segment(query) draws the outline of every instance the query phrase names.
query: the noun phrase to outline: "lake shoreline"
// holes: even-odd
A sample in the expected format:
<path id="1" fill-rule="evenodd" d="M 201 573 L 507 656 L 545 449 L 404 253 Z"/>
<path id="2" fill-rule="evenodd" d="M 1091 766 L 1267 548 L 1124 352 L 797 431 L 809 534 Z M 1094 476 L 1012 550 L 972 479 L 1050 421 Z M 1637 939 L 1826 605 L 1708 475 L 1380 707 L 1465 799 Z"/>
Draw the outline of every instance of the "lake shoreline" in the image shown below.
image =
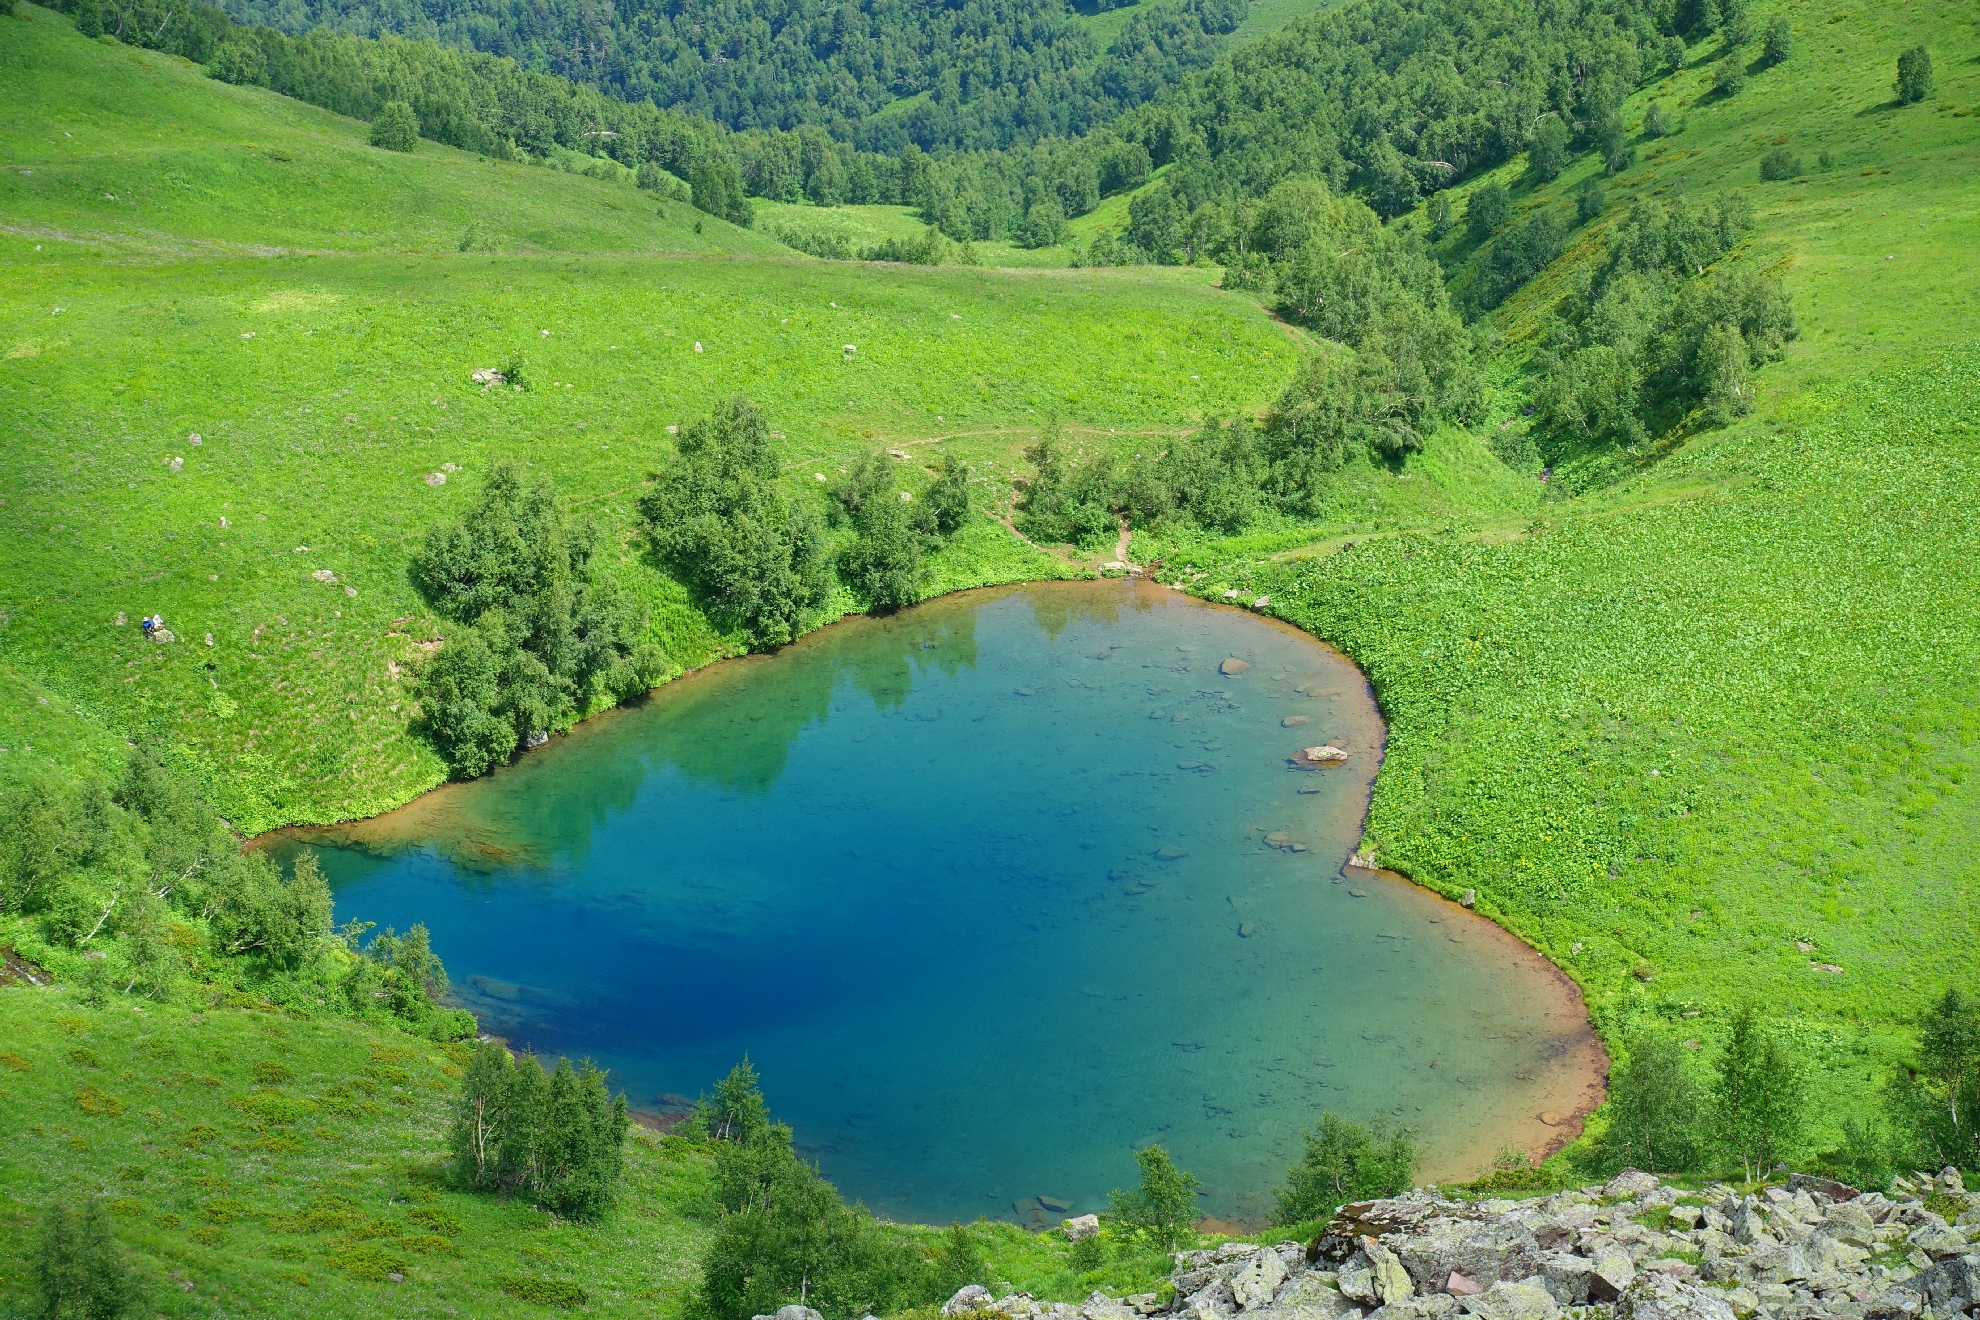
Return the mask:
<path id="1" fill-rule="evenodd" d="M 1437 911 L 1426 920 L 1461 927 L 1466 938 L 1491 942 L 1496 956 L 1520 963 L 1530 972 L 1544 967 L 1545 1001 L 1535 1007 L 1536 1019 L 1572 1028 L 1528 1095 L 1499 1099 L 1478 1129 L 1461 1141 L 1439 1141 L 1426 1153 L 1424 1176 L 1448 1183 L 1488 1172 L 1494 1155 L 1511 1145 L 1537 1161 L 1571 1143 L 1605 1095 L 1608 1058 L 1590 1023 L 1580 988 L 1561 969 L 1506 928 L 1393 871 L 1370 870 L 1349 863 L 1331 880 L 1333 884 L 1382 883 L 1411 896 L 1411 905 Z M 457 801 L 481 781 L 446 783 L 381 816 L 329 826 L 292 826 L 257 836 L 250 846 L 267 847 L 318 842 L 335 847 L 356 847 L 379 856 L 446 833 Z M 1354 775 L 1366 780 L 1354 803 L 1353 834 L 1362 838 L 1388 728 L 1365 675 L 1326 641 L 1261 611 L 1204 599 L 1136 576 L 1119 582 L 1121 592 L 1157 594 L 1174 604 L 1213 611 L 1231 609 L 1325 653 L 1357 677 L 1369 716 L 1346 739 L 1356 761 L 1372 754 L 1377 767 L 1359 766 Z M 637 699 L 585 719 L 551 746 L 606 735 L 621 722 L 604 716 L 635 717 L 653 702 L 735 676 L 735 670 L 830 644 L 842 631 L 828 623 L 775 652 L 724 658 L 682 675 Z M 463 837 L 445 855 L 472 871 L 532 865 L 536 860 L 514 849 Z M 935 598 L 953 604 L 972 597 L 1001 596 L 1050 584 L 1018 583 L 970 589 Z M 847 615 L 834 623 L 897 625 L 903 616 Z M 527 754 L 489 779 L 524 773 L 542 760 Z M 1302 733 L 1287 732 L 1288 747 L 1302 740 Z"/>

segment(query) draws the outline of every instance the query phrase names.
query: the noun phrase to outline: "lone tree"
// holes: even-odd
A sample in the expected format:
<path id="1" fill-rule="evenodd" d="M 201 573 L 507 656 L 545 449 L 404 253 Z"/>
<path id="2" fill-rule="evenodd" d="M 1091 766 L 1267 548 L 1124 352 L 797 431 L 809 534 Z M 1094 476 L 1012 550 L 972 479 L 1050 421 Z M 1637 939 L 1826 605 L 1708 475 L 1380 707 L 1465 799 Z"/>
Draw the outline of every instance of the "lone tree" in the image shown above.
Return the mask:
<path id="1" fill-rule="evenodd" d="M 416 148 L 419 137 L 419 126 L 417 118 L 409 104 L 402 101 L 388 101 L 381 108 L 371 127 L 370 141 L 373 146 L 401 152 L 411 152 Z"/>
<path id="2" fill-rule="evenodd" d="M 1305 1150 L 1301 1159 L 1288 1170 L 1285 1185 L 1275 1190 L 1275 1222 L 1288 1226 L 1328 1216 L 1341 1205 L 1357 1199 L 1397 1195 L 1411 1186 L 1419 1157 L 1409 1130 L 1388 1127 L 1379 1120 L 1367 1128 L 1332 1112 L 1324 1112 L 1318 1125 L 1305 1135 Z"/>
<path id="3" fill-rule="evenodd" d="M 34 1263 L 34 1276 L 41 1303 L 40 1315 L 50 1319 L 72 1316 L 89 1320 L 113 1320 L 131 1307 L 138 1297 L 138 1281 L 118 1250 L 101 1202 L 91 1198 L 77 1210 L 61 1204 L 51 1206 L 44 1220 L 41 1244 Z"/>
<path id="4" fill-rule="evenodd" d="M 1785 15 L 1779 15 L 1769 22 L 1764 34 L 1763 58 L 1770 67 L 1787 61 L 1792 55 L 1792 23 Z"/>
<path id="5" fill-rule="evenodd" d="M 1559 176 L 1568 158 L 1569 132 L 1559 115 L 1549 113 L 1533 130 L 1528 143 L 1528 168 L 1535 181 L 1545 183 Z"/>
<path id="6" fill-rule="evenodd" d="M 1920 44 L 1902 52 L 1898 59 L 1895 89 L 1899 102 L 1905 105 L 1917 104 L 1931 94 L 1934 88 L 1934 78 L 1931 58 L 1926 47 Z"/>
<path id="7" fill-rule="evenodd" d="M 1699 1090 L 1690 1073 L 1683 1048 L 1666 1037 L 1650 1035 L 1633 1043 L 1627 1062 L 1611 1074 L 1609 1100 L 1610 1125 L 1594 1145 L 1599 1169 L 1605 1175 L 1630 1166 L 1654 1173 L 1694 1168 L 1697 1151 L 1697 1116 L 1700 1106 Z"/>
<path id="8" fill-rule="evenodd" d="M 1738 1164 L 1748 1181 L 1795 1154 L 1802 1140 L 1807 1097 L 1804 1069 L 1748 1005 L 1735 1014 L 1712 1092 L 1713 1136 L 1728 1164 Z"/>
<path id="9" fill-rule="evenodd" d="M 1174 1249 L 1190 1237 L 1195 1217 L 1194 1200 L 1198 1179 L 1179 1168 L 1161 1145 L 1152 1145 L 1135 1153 L 1142 1173 L 1139 1188 L 1134 1192 L 1115 1190 L 1110 1197 L 1110 1214 L 1124 1226 L 1144 1233 L 1164 1250 Z"/>

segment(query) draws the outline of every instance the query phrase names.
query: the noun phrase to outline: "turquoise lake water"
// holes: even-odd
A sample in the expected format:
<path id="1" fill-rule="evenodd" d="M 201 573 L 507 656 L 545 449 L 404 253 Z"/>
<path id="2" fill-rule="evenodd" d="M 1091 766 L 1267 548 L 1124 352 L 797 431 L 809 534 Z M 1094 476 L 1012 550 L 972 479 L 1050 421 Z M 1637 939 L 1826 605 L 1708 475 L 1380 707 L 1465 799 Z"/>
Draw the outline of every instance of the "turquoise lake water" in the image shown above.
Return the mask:
<path id="1" fill-rule="evenodd" d="M 1206 1214 L 1254 1223 L 1321 1110 L 1407 1122 L 1424 1136 L 1429 1177 L 1474 1171 L 1505 1141 L 1536 1148 L 1557 1132 L 1536 1117 L 1585 1103 L 1595 1055 L 1577 999 L 1540 959 L 1488 924 L 1404 882 L 1342 867 L 1356 846 L 1383 730 L 1364 680 L 1346 660 L 1289 628 L 1138 582 L 1044 584 L 953 596 L 888 619 L 848 620 L 774 655 L 721 664 L 584 726 L 484 781 L 447 787 L 372 823 L 309 834 L 336 889 L 339 919 L 429 925 L 461 1001 L 515 1046 L 596 1059 L 638 1109 L 665 1110 L 706 1089 L 747 1052 L 776 1114 L 846 1194 L 896 1219 L 1040 1218 L 1040 1194 L 1090 1211 L 1135 1177 L 1134 1148 L 1158 1140 L 1204 1182 Z M 1349 750 L 1342 768 L 1301 771 L 1287 758 L 1328 740 Z"/>

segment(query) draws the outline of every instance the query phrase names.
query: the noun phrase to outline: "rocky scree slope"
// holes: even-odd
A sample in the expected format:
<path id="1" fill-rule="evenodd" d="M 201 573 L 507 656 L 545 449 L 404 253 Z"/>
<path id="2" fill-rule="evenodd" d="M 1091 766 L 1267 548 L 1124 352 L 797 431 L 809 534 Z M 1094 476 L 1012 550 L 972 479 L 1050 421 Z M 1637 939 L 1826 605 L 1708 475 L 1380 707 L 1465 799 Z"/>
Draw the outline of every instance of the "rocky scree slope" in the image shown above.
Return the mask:
<path id="1" fill-rule="evenodd" d="M 1240 1243 L 1176 1254 L 1172 1300 L 1148 1293 L 1115 1300 L 1097 1292 L 1083 1304 L 1041 1303 L 1020 1292 L 998 1299 L 977 1284 L 961 1290 L 943 1309 L 944 1316 L 1000 1320 L 1133 1320 L 1164 1315 L 1183 1320 L 1737 1320 L 1945 1320 L 1975 1311 L 1980 1288 L 1980 1197 L 1968 1198 L 1956 1170 L 1894 1182 L 1891 1197 L 1804 1174 L 1746 1196 L 1721 1183 L 1690 1195 L 1631 1169 L 1604 1185 L 1527 1200 L 1455 1201 L 1432 1188 L 1344 1207 L 1315 1241 L 1266 1247 Z"/>

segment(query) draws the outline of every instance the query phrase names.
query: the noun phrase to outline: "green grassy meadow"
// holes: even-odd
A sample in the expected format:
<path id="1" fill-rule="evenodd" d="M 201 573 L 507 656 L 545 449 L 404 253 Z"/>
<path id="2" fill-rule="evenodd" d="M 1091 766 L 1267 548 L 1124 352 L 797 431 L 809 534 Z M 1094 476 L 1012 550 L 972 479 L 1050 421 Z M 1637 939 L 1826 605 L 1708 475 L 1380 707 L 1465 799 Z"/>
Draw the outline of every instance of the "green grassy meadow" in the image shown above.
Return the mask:
<path id="1" fill-rule="evenodd" d="M 701 1147 L 634 1126 L 618 1208 L 602 1225 L 586 1226 L 514 1200 L 457 1192 L 449 1186 L 445 1135 L 465 1047 L 442 1047 L 346 1018 L 308 1019 L 260 1005 L 199 1010 L 153 1004 L 86 1009 L 68 991 L 7 990 L 7 1038 L 0 1052 L 0 1118 L 10 1139 L 0 1187 L 0 1304 L 11 1315 L 30 1305 L 28 1259 L 40 1207 L 55 1196 L 94 1195 L 105 1199 L 119 1239 L 140 1262 L 146 1314 L 181 1317 L 239 1314 L 541 1316 L 557 1308 L 525 1297 L 532 1278 L 582 1289 L 584 1314 L 636 1317 L 680 1315 L 718 1210 L 711 1164 Z M 1043 1296 L 1080 1299 L 1096 1284 L 1151 1288 L 1165 1261 L 1117 1258 L 1105 1274 L 1076 1275 L 1060 1243 L 1005 1224 L 981 1224 L 975 1234 L 995 1277 Z M 897 1231 L 933 1246 L 935 1231 L 902 1225 Z"/>
<path id="2" fill-rule="evenodd" d="M 979 519 L 932 563 L 931 591 L 1075 571 L 1002 527 L 1023 445 L 1056 415 L 1077 444 L 1135 452 L 1212 414 L 1257 413 L 1295 373 L 1306 341 L 1204 269 L 1000 269 L 1058 256 L 988 250 L 979 269 L 825 262 L 629 187 L 422 146 L 403 158 L 365 146 L 364 126 L 257 90 L 221 86 L 176 59 L 81 39 L 61 17 L 26 5 L 0 34 L 0 712 L 0 777 L 110 775 L 136 740 L 195 775 L 241 832 L 372 814 L 437 784 L 445 767 L 407 728 L 410 674 L 440 632 L 405 577 L 412 545 L 505 457 L 541 470 L 614 534 L 677 672 L 738 648 L 639 550 L 630 509 L 677 425 L 738 390 L 765 406 L 796 495 L 859 452 L 960 453 L 976 466 Z M 1911 1049 L 1910 1022 L 1946 983 L 1973 977 L 1980 798 L 1980 596 L 1970 564 L 1980 539 L 1980 32 L 1971 6 L 1934 1 L 1852 14 L 1789 0 L 1795 55 L 1715 98 L 1716 40 L 1628 104 L 1631 124 L 1661 97 L 1684 123 L 1609 184 L 1612 201 L 1745 189 L 1758 225 L 1735 257 L 1781 273 L 1801 334 L 1758 378 L 1758 408 L 1734 424 L 1541 472 L 1522 445 L 1523 357 L 1619 211 L 1576 233 L 1569 254 L 1487 320 L 1499 344 L 1487 416 L 1471 433 L 1447 428 L 1401 468 L 1351 466 L 1321 516 L 1215 541 L 1136 536 L 1132 554 L 1191 592 L 1251 600 L 1342 648 L 1370 675 L 1391 725 L 1367 835 L 1384 864 L 1478 904 L 1577 978 L 1610 1042 L 1656 1025 L 1709 1047 L 1735 1004 L 1756 1002 L 1821 1061 L 1821 1141 Z M 596 1230 L 435 1185 L 449 1056 L 379 1028 L 236 1008 L 79 1007 L 69 991 L 0 987 L 5 1287 L 21 1296 L 27 1215 L 57 1191 L 105 1194 L 152 1277 L 159 1313 L 541 1314 L 497 1289 L 505 1275 L 568 1277 L 601 1313 L 676 1315 L 707 1225 L 705 1168 L 676 1145 L 640 1138 L 625 1208 Z M 998 1275 L 1046 1297 L 1085 1295 L 1048 1240 L 984 1229 Z M 758 206 L 766 221 L 842 226 L 860 242 L 920 231 L 904 209 Z M 1920 106 L 1891 103 L 1896 52 L 1920 40 L 1932 47 L 1939 89 Z M 1504 167 L 1517 207 L 1570 206 L 1593 160 L 1536 189 Z M 1758 156 L 1778 144 L 1804 156 L 1802 179 L 1760 184 Z M 468 373 L 517 359 L 533 388 L 483 393 Z M 1439 249 L 1462 289 L 1473 254 L 1460 228 Z M 1074 223 L 1080 239 L 1125 220 L 1125 196 Z M 364 1279 L 368 1251 L 404 1262 L 405 1284 Z M 321 1203 L 333 1227 L 292 1233 L 281 1219 Z M 156 611 L 179 640 L 144 642 L 136 620 Z M 261 1062 L 295 1076 L 257 1084 Z"/>
<path id="3" fill-rule="evenodd" d="M 850 455 L 894 446 L 928 461 L 951 449 L 977 464 L 985 505 L 1007 502 L 1012 456 L 1055 414 L 1081 434 L 1173 433 L 1204 412 L 1257 408 L 1292 374 L 1298 345 L 1252 303 L 1219 295 L 1206 271 L 1152 270 L 1010 274 L 690 252 L 656 256 L 597 225 L 602 252 L 460 251 L 438 226 L 436 250 L 397 250 L 401 235 L 345 233 L 348 249 L 255 256 L 202 244 L 206 221 L 170 207 L 124 220 L 102 201 L 73 243 L 26 224 L 0 235 L 10 294 L 0 306 L 9 438 L 5 444 L 6 654 L 96 725 L 164 747 L 207 785 L 221 811 L 243 831 L 376 813 L 442 780 L 444 765 L 406 730 L 409 668 L 437 631 L 404 576 L 410 548 L 434 522 L 457 513 L 490 463 L 510 457 L 540 468 L 631 549 L 632 502 L 666 451 L 666 431 L 739 391 L 756 398 L 780 433 L 793 491 L 812 491 Z M 350 125 L 263 92 L 220 87 L 169 61 L 79 39 L 56 17 L 0 26 L 20 62 L 129 79 L 114 142 L 162 107 L 217 92 L 224 114 L 248 97 L 304 121 L 286 134 L 259 122 L 253 131 L 300 162 L 310 149 L 380 159 Z M 932 587 L 945 590 L 1066 571 L 985 516 L 936 559 Z M 631 189 L 533 167 L 502 167 L 428 144 L 397 169 L 513 175 L 521 198 L 647 207 L 651 199 Z M 636 563 L 634 581 L 653 603 L 653 633 L 679 670 L 735 650 L 668 578 Z M 117 169 L 139 174 L 157 165 L 63 157 L 0 175 L 47 191 L 20 205 L 32 216 Z M 483 392 L 469 374 L 520 357 L 530 391 Z M 135 621 L 160 612 L 179 641 L 146 643 Z M 761 245 L 763 238 L 707 218 L 707 235 Z M 226 152 L 200 147 L 179 167 L 221 169 Z M 366 212 L 419 221 L 419 199 Z M 32 131 L 11 113 L 5 129 L 17 153 Z M 353 219 L 327 206 L 307 235 Z M 273 227 L 286 242 L 305 232 L 293 217 Z M 687 240 L 689 209 L 666 203 Z M 36 745 L 8 728 L 0 745 Z"/>

